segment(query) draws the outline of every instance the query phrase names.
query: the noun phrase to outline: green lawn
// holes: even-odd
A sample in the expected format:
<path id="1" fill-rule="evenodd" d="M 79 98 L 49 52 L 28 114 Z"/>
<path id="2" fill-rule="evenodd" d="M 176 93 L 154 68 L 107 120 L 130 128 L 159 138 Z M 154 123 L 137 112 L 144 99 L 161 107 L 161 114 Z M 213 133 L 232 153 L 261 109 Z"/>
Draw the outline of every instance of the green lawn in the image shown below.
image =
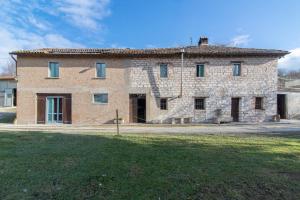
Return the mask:
<path id="1" fill-rule="evenodd" d="M 128 135 L 124 135 L 119 137 L 107 134 L 98 135 L 86 134 L 63 134 L 57 133 L 1 132 L 0 137 L 0 199 L 131 199 L 135 200 L 146 199 L 239 199 L 300 199 L 300 135 L 278 136 L 215 136 L 211 135 L 201 136 Z"/>

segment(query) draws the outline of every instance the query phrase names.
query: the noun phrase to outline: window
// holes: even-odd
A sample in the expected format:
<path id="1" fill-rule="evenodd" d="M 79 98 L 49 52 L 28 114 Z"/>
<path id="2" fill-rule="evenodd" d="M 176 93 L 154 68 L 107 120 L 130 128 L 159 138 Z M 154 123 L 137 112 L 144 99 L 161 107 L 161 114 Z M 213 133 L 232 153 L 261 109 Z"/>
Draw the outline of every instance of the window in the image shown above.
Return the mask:
<path id="1" fill-rule="evenodd" d="M 106 93 L 102 93 L 98 94 L 94 94 L 94 103 L 97 103 L 104 104 L 108 103 L 108 94 Z"/>
<path id="2" fill-rule="evenodd" d="M 104 63 L 96 63 L 96 77 L 99 78 L 105 78 L 106 76 L 106 64 Z"/>
<path id="3" fill-rule="evenodd" d="M 168 109 L 167 102 L 167 98 L 161 98 L 160 101 L 160 109 L 163 110 L 167 110 Z"/>
<path id="4" fill-rule="evenodd" d="M 197 64 L 196 69 L 196 76 L 199 77 L 204 77 L 204 64 Z"/>
<path id="5" fill-rule="evenodd" d="M 168 76 L 168 65 L 166 64 L 160 64 L 160 77 L 163 78 L 167 78 Z"/>
<path id="6" fill-rule="evenodd" d="M 241 63 L 234 63 L 233 66 L 233 76 L 241 76 Z"/>
<path id="7" fill-rule="evenodd" d="M 261 97 L 256 97 L 255 100 L 255 109 L 263 109 L 263 98 Z"/>
<path id="8" fill-rule="evenodd" d="M 54 78 L 60 77 L 59 76 L 59 63 L 57 62 L 50 62 L 49 65 L 49 77 Z"/>
<path id="9" fill-rule="evenodd" d="M 195 110 L 205 110 L 205 98 L 195 98 Z"/>

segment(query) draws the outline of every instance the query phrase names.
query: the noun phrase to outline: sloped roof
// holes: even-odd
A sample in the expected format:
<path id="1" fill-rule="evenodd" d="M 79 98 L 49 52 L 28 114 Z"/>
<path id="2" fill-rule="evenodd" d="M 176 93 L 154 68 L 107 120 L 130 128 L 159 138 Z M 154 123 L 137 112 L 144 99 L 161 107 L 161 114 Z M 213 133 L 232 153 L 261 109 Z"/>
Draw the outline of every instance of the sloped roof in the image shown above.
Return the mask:
<path id="1" fill-rule="evenodd" d="M 0 74 L 0 80 L 16 80 L 16 77 L 14 76 L 8 76 L 10 75 L 6 76 L 8 75 L 1 76 Z"/>
<path id="2" fill-rule="evenodd" d="M 91 55 L 114 56 L 122 56 L 126 57 L 137 56 L 150 56 L 154 55 L 158 56 L 179 55 L 181 54 L 182 49 L 184 49 L 186 55 L 197 56 L 270 56 L 281 57 L 289 53 L 288 51 L 269 49 L 242 48 L 230 47 L 224 46 L 206 45 L 199 46 L 191 46 L 172 48 L 164 48 L 142 49 L 128 49 L 130 48 L 123 49 L 109 48 L 111 49 L 101 48 L 47 48 L 28 50 L 20 50 L 11 52 L 10 54 L 17 55 L 45 56 L 56 55 Z"/>

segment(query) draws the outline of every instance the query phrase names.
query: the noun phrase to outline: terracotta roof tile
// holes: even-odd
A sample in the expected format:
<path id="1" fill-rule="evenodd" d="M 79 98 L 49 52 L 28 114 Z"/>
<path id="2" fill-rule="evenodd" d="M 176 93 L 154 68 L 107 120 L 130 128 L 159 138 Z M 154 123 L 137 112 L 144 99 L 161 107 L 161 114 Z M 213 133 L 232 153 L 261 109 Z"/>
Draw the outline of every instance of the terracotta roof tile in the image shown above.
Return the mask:
<path id="1" fill-rule="evenodd" d="M 202 46 L 190 46 L 174 48 L 165 48 L 143 49 L 117 49 L 113 48 L 109 49 L 103 48 L 77 48 L 79 49 L 71 48 L 47 48 L 28 50 L 20 50 L 11 52 L 10 54 L 17 55 L 53 55 L 90 55 L 125 56 L 138 56 L 145 55 L 143 56 L 160 55 L 175 55 L 180 54 L 182 49 L 185 49 L 185 54 L 189 55 L 200 56 L 262 56 L 276 56 L 280 57 L 290 53 L 287 51 L 268 49 L 242 48 L 241 48 L 223 46 L 205 45 Z"/>

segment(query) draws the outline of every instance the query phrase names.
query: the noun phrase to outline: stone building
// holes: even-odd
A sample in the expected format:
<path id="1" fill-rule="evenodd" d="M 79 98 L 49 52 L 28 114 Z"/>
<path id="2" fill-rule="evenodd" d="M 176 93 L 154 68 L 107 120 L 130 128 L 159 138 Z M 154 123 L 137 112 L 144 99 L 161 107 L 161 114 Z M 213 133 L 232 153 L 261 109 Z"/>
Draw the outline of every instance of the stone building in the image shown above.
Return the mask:
<path id="1" fill-rule="evenodd" d="M 17 89 L 16 91 L 17 83 L 17 82 L 14 76 L 0 76 L 0 107 L 15 107 L 17 102 L 16 101 L 16 95 Z"/>
<path id="2" fill-rule="evenodd" d="M 207 38 L 201 38 L 198 46 L 188 46 L 180 48 L 138 49 L 43 49 L 15 51 L 10 54 L 17 56 L 18 76 L 18 93 L 17 124 L 51 123 L 95 124 L 112 123 L 115 119 L 115 113 L 118 108 L 120 118 L 126 123 L 191 123 L 219 121 L 268 121 L 277 113 L 277 60 L 289 52 L 278 50 L 239 48 L 209 45 Z"/>
<path id="3" fill-rule="evenodd" d="M 281 77 L 279 77 L 278 81 L 278 85 L 277 106 L 277 111 L 280 116 L 281 119 L 300 119 L 300 79 L 289 79 Z"/>

